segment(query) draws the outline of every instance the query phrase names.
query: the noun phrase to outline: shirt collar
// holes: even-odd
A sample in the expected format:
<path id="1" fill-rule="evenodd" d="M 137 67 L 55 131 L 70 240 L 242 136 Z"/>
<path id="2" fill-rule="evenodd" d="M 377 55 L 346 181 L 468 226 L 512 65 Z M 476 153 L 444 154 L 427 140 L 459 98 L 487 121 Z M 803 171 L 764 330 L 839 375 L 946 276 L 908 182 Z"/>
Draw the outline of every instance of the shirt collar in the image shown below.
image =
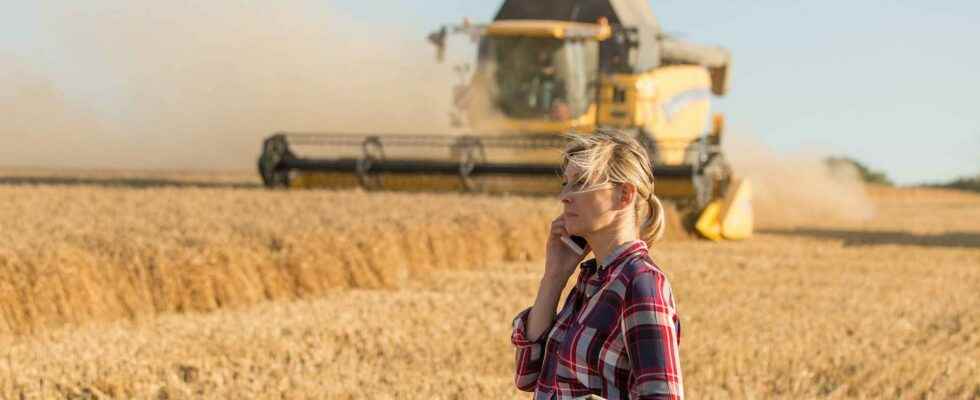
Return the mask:
<path id="1" fill-rule="evenodd" d="M 645 242 L 637 239 L 624 243 L 617 247 L 606 257 L 605 261 L 601 264 L 594 258 L 588 260 L 583 263 L 581 267 L 588 268 L 596 268 L 600 271 L 615 263 L 626 254 L 630 254 L 641 248 L 646 248 L 647 246 Z"/>
<path id="2" fill-rule="evenodd" d="M 603 269 L 610 265 L 616 261 L 625 253 L 639 243 L 642 243 L 643 247 L 647 247 L 644 241 L 638 240 L 632 240 L 620 245 L 613 250 L 599 266 L 600 269 Z"/>

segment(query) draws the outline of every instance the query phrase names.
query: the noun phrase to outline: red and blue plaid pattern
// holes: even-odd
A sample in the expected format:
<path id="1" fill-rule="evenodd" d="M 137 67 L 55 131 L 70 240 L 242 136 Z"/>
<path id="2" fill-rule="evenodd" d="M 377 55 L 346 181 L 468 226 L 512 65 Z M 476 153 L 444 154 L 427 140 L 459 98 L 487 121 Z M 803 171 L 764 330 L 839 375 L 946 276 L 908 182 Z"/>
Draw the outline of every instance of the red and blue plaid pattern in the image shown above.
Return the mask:
<path id="1" fill-rule="evenodd" d="M 680 335 L 680 323 L 670 285 L 664 274 L 650 259 L 646 243 L 638 240 L 630 243 L 607 267 L 598 268 L 595 258 L 582 263 L 578 279 L 551 327 L 534 342 L 526 337 L 525 329 L 530 308 L 521 311 L 514 319 L 512 342 L 516 347 L 516 386 L 521 390 L 535 393 L 534 399 L 571 399 L 594 394 L 607 399 L 683 399 L 683 389 L 678 348 Z"/>

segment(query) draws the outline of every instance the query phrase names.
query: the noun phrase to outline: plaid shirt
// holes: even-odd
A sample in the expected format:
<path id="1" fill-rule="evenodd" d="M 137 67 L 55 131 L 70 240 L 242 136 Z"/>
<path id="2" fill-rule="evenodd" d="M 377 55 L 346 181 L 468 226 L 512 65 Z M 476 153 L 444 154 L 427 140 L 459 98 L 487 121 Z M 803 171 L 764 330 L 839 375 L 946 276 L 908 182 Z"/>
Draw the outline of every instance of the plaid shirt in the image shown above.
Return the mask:
<path id="1" fill-rule="evenodd" d="M 516 347 L 516 385 L 519 390 L 535 392 L 534 399 L 571 399 L 594 394 L 609 399 L 683 399 L 683 390 L 678 349 L 680 334 L 680 323 L 670 285 L 664 274 L 650 259 L 646 242 L 636 240 L 618 248 L 608 266 L 598 266 L 594 258 L 582 263 L 577 281 L 552 325 L 534 342 L 527 339 L 525 329 L 530 308 L 518 313 L 513 322 L 512 342 Z"/>

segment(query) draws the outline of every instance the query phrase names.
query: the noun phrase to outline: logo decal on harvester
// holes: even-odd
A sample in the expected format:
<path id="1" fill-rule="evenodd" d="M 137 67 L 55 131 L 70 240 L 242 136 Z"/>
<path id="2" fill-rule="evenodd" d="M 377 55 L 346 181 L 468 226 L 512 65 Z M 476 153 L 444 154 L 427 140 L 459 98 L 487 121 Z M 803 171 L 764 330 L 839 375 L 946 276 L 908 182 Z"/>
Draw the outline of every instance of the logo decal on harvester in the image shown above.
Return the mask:
<path id="1" fill-rule="evenodd" d="M 706 88 L 696 88 L 680 92 L 663 103 L 662 109 L 667 121 L 671 120 L 675 114 L 691 103 L 702 101 L 710 99 L 710 91 Z"/>

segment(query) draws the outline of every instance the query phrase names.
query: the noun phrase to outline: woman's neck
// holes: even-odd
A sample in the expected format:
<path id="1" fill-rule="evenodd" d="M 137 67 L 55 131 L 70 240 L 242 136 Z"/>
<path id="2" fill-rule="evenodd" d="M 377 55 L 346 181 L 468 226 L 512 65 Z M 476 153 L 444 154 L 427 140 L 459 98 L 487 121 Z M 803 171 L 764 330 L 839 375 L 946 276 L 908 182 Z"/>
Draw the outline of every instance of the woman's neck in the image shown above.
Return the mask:
<path id="1" fill-rule="evenodd" d="M 595 232 L 587 236 L 586 239 L 594 252 L 598 264 L 602 265 L 615 250 L 619 246 L 628 242 L 639 239 L 636 231 L 625 229 L 611 230 L 607 232 Z"/>

